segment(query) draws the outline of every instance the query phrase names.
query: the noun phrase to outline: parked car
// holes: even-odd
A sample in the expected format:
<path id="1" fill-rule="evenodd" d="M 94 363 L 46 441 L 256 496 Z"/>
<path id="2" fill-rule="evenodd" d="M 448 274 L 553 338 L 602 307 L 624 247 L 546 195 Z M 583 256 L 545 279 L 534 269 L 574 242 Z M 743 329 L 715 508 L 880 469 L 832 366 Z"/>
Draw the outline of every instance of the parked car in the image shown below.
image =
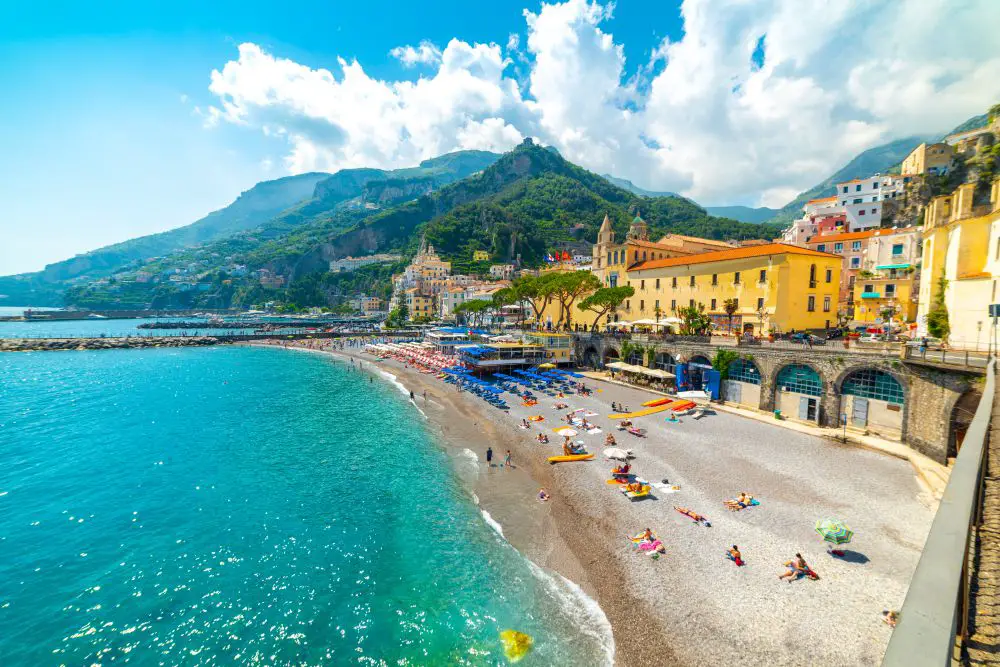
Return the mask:
<path id="1" fill-rule="evenodd" d="M 842 338 L 845 334 L 844 330 L 839 328 L 835 328 L 829 330 L 826 335 L 827 340 L 832 340 Z"/>
<path id="2" fill-rule="evenodd" d="M 801 332 L 790 335 L 790 341 L 804 344 L 808 341 L 811 345 L 823 345 L 826 343 L 826 339 L 815 335 Z"/>

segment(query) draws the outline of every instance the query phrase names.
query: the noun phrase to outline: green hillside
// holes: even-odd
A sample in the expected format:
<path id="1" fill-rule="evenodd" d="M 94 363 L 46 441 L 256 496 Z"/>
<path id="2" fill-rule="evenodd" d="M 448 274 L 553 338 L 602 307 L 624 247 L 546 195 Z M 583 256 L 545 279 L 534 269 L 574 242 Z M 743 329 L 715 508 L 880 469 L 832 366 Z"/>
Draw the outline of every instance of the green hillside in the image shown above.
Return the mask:
<path id="1" fill-rule="evenodd" d="M 520 255 L 526 266 L 537 266 L 556 244 L 575 244 L 580 248 L 594 241 L 604 214 L 610 215 L 622 235 L 637 211 L 648 221 L 653 236 L 670 231 L 713 238 L 772 238 L 778 230 L 774 226 L 749 224 L 711 216 L 691 201 L 676 197 L 642 197 L 562 159 L 557 153 L 526 142 L 477 173 L 388 208 L 344 205 L 343 189 L 335 196 L 331 190 L 279 215 L 259 228 L 162 259 L 143 268 L 153 274 L 195 264 L 204 290 L 179 292 L 164 284 L 147 287 L 150 301 L 162 306 L 247 305 L 264 301 L 293 302 L 299 306 L 335 306 L 351 289 L 363 285 L 366 291 L 385 295 L 391 271 L 371 268 L 358 276 L 360 283 L 325 273 L 330 260 L 346 256 L 395 251 L 410 255 L 424 234 L 454 266 L 457 272 L 484 273 L 491 262 L 508 261 Z M 262 267 L 286 278 L 288 289 L 263 290 L 251 278 L 226 279 L 215 257 L 223 257 L 252 271 Z M 116 298 L 105 285 L 88 285 L 71 288 L 66 299 L 79 306 L 110 302 Z M 387 184 L 422 186 L 427 174 L 418 177 L 367 181 L 364 186 L 385 194 Z M 490 262 L 472 262 L 474 250 L 487 250 Z M 128 287 L 130 303 L 140 296 L 133 285 Z"/>
<path id="2" fill-rule="evenodd" d="M 781 210 L 764 207 L 759 207 L 755 208 L 745 206 L 735 205 L 733 206 L 725 206 L 705 207 L 707 212 L 714 216 L 726 217 L 743 222 L 754 223 L 759 223 L 768 221 L 775 217 Z"/>

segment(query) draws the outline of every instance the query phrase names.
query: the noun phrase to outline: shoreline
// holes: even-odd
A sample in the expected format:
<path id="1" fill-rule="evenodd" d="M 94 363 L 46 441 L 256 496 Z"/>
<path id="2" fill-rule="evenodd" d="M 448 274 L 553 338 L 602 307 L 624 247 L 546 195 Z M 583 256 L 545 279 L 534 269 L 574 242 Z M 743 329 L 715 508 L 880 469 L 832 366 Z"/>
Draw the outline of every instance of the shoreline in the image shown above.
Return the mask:
<path id="1" fill-rule="evenodd" d="M 720 411 L 704 421 L 686 418 L 673 425 L 645 417 L 648 438 L 621 437 L 605 420 L 611 399 L 635 406 L 650 396 L 641 390 L 591 381 L 592 397 L 567 396 L 564 402 L 599 413 L 594 422 L 617 435 L 620 445 L 635 451 L 637 471 L 646 478 L 682 486 L 675 497 L 662 490 L 650 502 L 626 503 L 605 485 L 607 461 L 550 466 L 546 460 L 559 446 L 535 444 L 534 435 L 559 424 L 559 416 L 546 396 L 532 409 L 513 401 L 509 414 L 395 360 L 378 360 L 360 349 L 316 350 L 369 364 L 373 372 L 393 376 L 410 392 L 449 452 L 458 446 L 473 449 L 479 461 L 489 443 L 496 461 L 510 448 L 517 470 L 488 469 L 471 482 L 482 509 L 503 526 L 504 538 L 529 560 L 577 584 L 598 603 L 611 625 L 617 665 L 653 663 L 679 665 L 734 662 L 749 665 L 854 664 L 879 664 L 891 631 L 879 621 L 880 610 L 901 605 L 932 519 L 935 500 L 924 491 L 907 462 L 859 448 L 834 446 L 820 438 Z M 864 539 L 849 562 L 831 558 L 811 528 L 817 517 L 842 516 Z M 798 549 L 822 575 L 820 582 L 777 584 L 775 576 Z M 669 550 L 658 562 L 637 553 L 624 538 L 649 526 L 660 533 Z M 760 496 L 764 507 L 738 513 L 724 512 L 720 501 L 744 488 Z M 677 503 L 709 515 L 714 528 L 696 528 L 670 508 Z M 751 561 L 747 567 L 733 568 L 721 555 L 735 541 Z M 532 413 L 546 418 L 525 434 L 517 422 Z M 604 435 L 583 435 L 591 452 L 599 454 Z M 547 504 L 535 500 L 540 485 L 553 495 Z M 817 475 L 818 460 L 824 461 L 824 474 Z M 309 349 L 289 341 L 288 348 Z M 424 388 L 430 400 L 423 406 Z"/>

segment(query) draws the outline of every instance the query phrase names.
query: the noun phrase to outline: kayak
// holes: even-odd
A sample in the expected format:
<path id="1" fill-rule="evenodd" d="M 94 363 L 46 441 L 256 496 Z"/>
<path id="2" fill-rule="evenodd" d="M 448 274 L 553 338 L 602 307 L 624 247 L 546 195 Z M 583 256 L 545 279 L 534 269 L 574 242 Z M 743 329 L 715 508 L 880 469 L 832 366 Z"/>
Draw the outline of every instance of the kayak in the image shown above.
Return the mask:
<path id="1" fill-rule="evenodd" d="M 655 407 L 669 403 L 675 399 L 667 398 L 661 398 L 642 403 L 642 406 L 647 407 Z"/>
<path id="2" fill-rule="evenodd" d="M 595 454 L 579 454 L 575 455 L 563 455 L 548 457 L 548 461 L 552 464 L 560 462 L 569 462 L 590 460 L 595 458 Z"/>

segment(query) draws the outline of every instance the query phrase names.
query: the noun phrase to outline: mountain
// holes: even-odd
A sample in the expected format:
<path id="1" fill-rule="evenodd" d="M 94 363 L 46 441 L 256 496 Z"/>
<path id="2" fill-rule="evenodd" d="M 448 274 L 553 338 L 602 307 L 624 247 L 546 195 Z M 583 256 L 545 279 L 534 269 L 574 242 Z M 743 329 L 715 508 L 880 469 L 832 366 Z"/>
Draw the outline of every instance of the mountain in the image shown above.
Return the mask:
<path id="1" fill-rule="evenodd" d="M 705 207 L 706 211 L 713 216 L 730 218 L 738 221 L 750 223 L 760 223 L 768 221 L 775 217 L 779 213 L 779 209 L 774 209 L 765 207 L 753 208 L 745 206 L 733 205 L 735 206 L 725 206 Z"/>
<path id="2" fill-rule="evenodd" d="M 886 173 L 893 167 L 899 164 L 914 149 L 922 143 L 934 140 L 930 137 L 913 136 L 901 139 L 866 150 L 857 156 L 825 180 L 802 193 L 783 207 L 769 222 L 785 225 L 799 216 L 805 203 L 811 199 L 822 197 L 833 193 L 836 183 L 870 176 L 876 173 Z"/>
<path id="3" fill-rule="evenodd" d="M 629 180 L 621 178 L 615 177 L 609 174 L 604 174 L 602 177 L 621 188 L 638 195 L 649 197 L 678 197 L 676 193 L 664 191 L 649 191 L 635 185 Z"/>
<path id="4" fill-rule="evenodd" d="M 92 307 L 112 303 L 150 304 L 158 307 L 244 305 L 295 298 L 298 305 L 331 305 L 343 296 L 344 277 L 327 273 L 329 260 L 384 251 L 412 254 L 422 236 L 435 245 L 457 272 L 486 273 L 491 262 L 505 262 L 520 257 L 525 266 L 539 266 L 546 253 L 557 247 L 589 249 L 605 213 L 611 217 L 620 235 L 624 234 L 632 217 L 640 211 L 654 235 L 673 232 L 717 238 L 772 238 L 778 228 L 713 217 L 691 201 L 677 197 L 646 197 L 637 195 L 571 163 L 551 151 L 527 141 L 476 173 L 436 188 L 440 174 L 396 175 L 366 174 L 316 186 L 317 195 L 256 228 L 161 259 L 142 268 L 153 275 L 194 267 L 201 290 L 178 291 L 175 284 L 163 282 L 156 285 L 89 285 L 70 288 L 67 301 Z M 232 277 L 218 257 L 251 270 L 264 268 L 287 279 L 288 289 L 266 289 L 248 277 Z M 420 191 L 431 180 L 431 190 L 384 208 L 369 199 L 373 196 L 396 198 L 390 190 L 403 186 Z M 391 272 L 369 269 L 370 279 L 352 283 L 373 292 L 385 293 Z M 489 261 L 473 261 L 475 250 L 486 250 Z M 462 157 L 463 169 L 479 166 Z M 452 170 L 457 158 L 443 156 Z M 445 168 L 438 162 L 430 169 Z"/>
<path id="5" fill-rule="evenodd" d="M 988 114 L 981 114 L 970 118 L 950 131 L 947 136 L 952 134 L 956 134 L 973 130 L 984 127 L 988 124 Z"/>

